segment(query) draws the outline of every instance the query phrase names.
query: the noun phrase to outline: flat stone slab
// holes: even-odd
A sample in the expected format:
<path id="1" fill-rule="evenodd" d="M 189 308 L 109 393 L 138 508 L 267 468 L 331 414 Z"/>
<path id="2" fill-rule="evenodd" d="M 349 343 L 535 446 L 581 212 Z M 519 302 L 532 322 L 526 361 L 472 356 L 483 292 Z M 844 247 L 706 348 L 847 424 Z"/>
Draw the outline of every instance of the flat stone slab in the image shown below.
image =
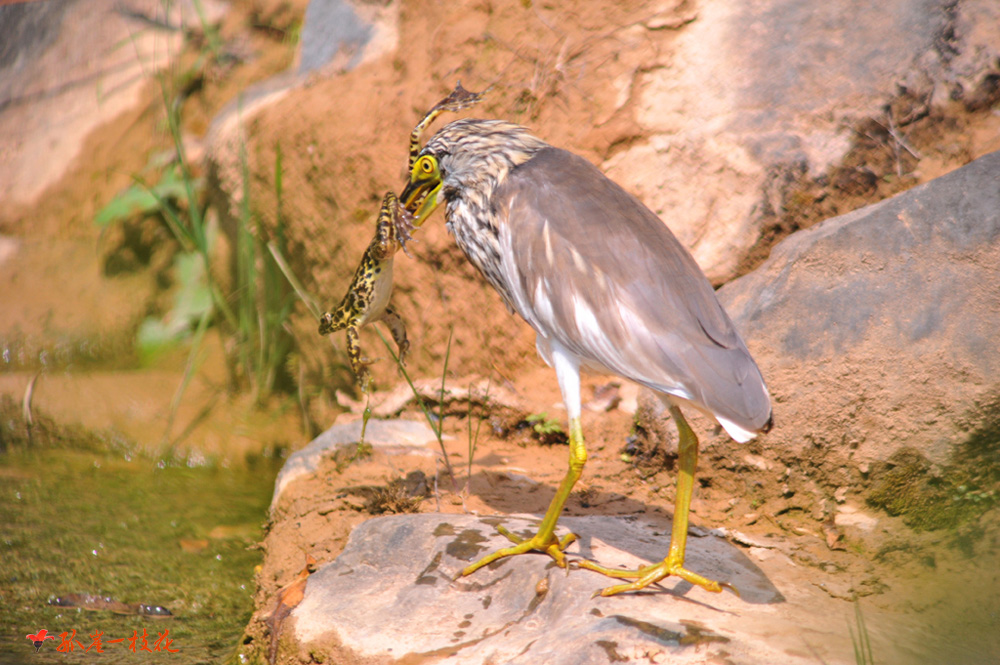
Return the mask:
<path id="1" fill-rule="evenodd" d="M 339 449 L 358 444 L 361 434 L 362 420 L 336 425 L 325 431 L 303 448 L 290 455 L 277 476 L 271 504 L 272 511 L 285 488 L 296 479 L 316 472 L 322 460 L 333 455 Z M 372 420 L 368 422 L 364 441 L 380 452 L 388 454 L 407 454 L 430 455 L 435 454 L 426 447 L 437 440 L 435 434 L 425 423 L 405 420 Z"/>
<path id="2" fill-rule="evenodd" d="M 530 554 L 502 560 L 455 582 L 452 577 L 468 563 L 509 542 L 494 531 L 497 523 L 526 536 L 535 532 L 536 517 L 478 517 L 469 515 L 415 514 L 372 519 L 355 528 L 342 555 L 310 576 L 304 598 L 293 613 L 295 638 L 303 652 L 323 655 L 325 662 L 411 662 L 484 663 L 579 664 L 616 662 L 727 663 L 816 663 L 818 653 L 826 663 L 853 662 L 841 625 L 831 627 L 824 606 L 833 602 L 818 589 L 787 600 L 768 573 L 739 548 L 714 535 L 689 537 L 686 563 L 690 570 L 733 583 L 743 595 L 713 594 L 676 579 L 665 580 L 663 586 L 610 598 L 592 598 L 593 593 L 614 581 L 585 569 L 561 570 L 546 555 Z M 663 559 L 669 544 L 670 520 L 655 521 L 629 517 L 571 517 L 560 520 L 561 533 L 571 529 L 581 538 L 566 551 L 573 559 L 583 556 L 610 566 L 634 567 Z M 780 555 L 762 558 L 769 565 L 795 565 Z"/>

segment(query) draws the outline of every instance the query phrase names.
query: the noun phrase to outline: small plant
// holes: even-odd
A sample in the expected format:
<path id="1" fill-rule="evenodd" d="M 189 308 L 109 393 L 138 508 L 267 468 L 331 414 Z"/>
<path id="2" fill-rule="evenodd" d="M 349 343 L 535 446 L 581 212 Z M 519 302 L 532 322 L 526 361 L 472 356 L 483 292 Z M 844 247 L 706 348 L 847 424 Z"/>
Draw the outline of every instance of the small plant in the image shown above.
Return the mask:
<path id="1" fill-rule="evenodd" d="M 564 433 L 560 423 L 557 420 L 548 418 L 547 413 L 542 411 L 542 413 L 532 414 L 525 418 L 526 422 L 531 423 L 534 432 L 542 436 L 553 434 L 559 434 Z"/>
<path id="2" fill-rule="evenodd" d="M 443 366 L 441 380 L 441 385 L 439 393 L 437 428 L 432 426 L 443 449 L 443 428 L 445 417 L 445 399 L 447 370 L 450 358 L 450 352 L 453 336 L 453 328 L 449 330 L 449 334 Z"/>
<path id="3" fill-rule="evenodd" d="M 383 487 L 374 488 L 370 495 L 363 504 L 362 509 L 372 515 L 414 513 L 419 512 L 422 496 L 413 496 L 407 491 L 406 482 L 398 478 L 389 482 Z"/>
<path id="4" fill-rule="evenodd" d="M 201 0 L 193 0 L 193 5 L 197 14 L 201 28 L 205 38 L 205 44 L 212 58 L 217 60 L 221 57 L 222 47 L 222 40 L 216 27 L 208 19 Z"/>
<path id="5" fill-rule="evenodd" d="M 96 214 L 94 220 L 95 224 L 102 229 L 116 223 L 122 223 L 140 215 L 149 216 L 164 213 L 163 201 L 175 203 L 186 197 L 186 186 L 180 175 L 178 165 L 174 163 L 166 167 L 155 184 L 151 185 L 139 181 L 118 195 Z M 204 179 L 196 178 L 193 183 L 195 191 L 199 193 L 204 189 Z"/>
<path id="6" fill-rule="evenodd" d="M 241 209 L 237 227 L 237 278 L 234 291 L 237 298 L 239 316 L 236 334 L 238 361 L 258 403 L 275 390 L 280 374 L 293 345 L 287 326 L 294 304 L 294 298 L 282 276 L 282 268 L 273 256 L 285 254 L 285 223 L 283 213 L 283 171 L 281 145 L 276 146 L 274 174 L 277 207 L 275 236 L 268 247 L 261 241 L 256 217 L 251 210 L 251 194 L 249 170 L 244 144 L 240 143 L 240 152 L 243 186 Z M 270 253 L 264 251 L 266 246 Z"/>
<path id="7" fill-rule="evenodd" d="M 559 443 L 565 443 L 567 440 L 567 436 L 559 421 L 554 419 L 549 418 L 546 412 L 536 413 L 525 417 L 525 422 L 531 425 L 533 431 L 542 443 L 548 444 Z"/>
<path id="8" fill-rule="evenodd" d="M 952 497 L 952 502 L 965 502 L 987 506 L 991 505 L 997 499 L 995 490 L 981 490 L 973 489 L 963 484 L 955 488 L 955 493 Z"/>
<path id="9" fill-rule="evenodd" d="M 437 418 L 429 411 L 426 404 L 414 385 L 412 380 L 398 356 L 380 329 L 376 328 L 377 333 L 390 354 L 407 383 L 431 429 L 435 432 L 447 473 L 451 477 L 454 491 L 458 493 L 456 476 L 443 443 L 443 401 L 445 377 L 450 349 L 451 336 L 449 336 L 449 342 L 442 374 L 441 404 L 439 408 L 439 414 Z"/>
<path id="10" fill-rule="evenodd" d="M 136 340 L 142 358 L 147 359 L 163 348 L 190 337 L 195 326 L 213 306 L 205 266 L 193 244 L 181 245 L 181 250 L 174 255 L 171 270 L 172 279 L 178 285 L 171 309 L 162 316 L 149 316 L 141 323 Z M 95 224 L 102 230 L 117 224 L 126 224 L 133 220 L 143 218 L 158 218 L 165 223 L 169 214 L 185 206 L 186 189 L 178 174 L 180 169 L 176 163 L 166 166 L 156 184 L 148 185 L 139 180 L 108 203 L 94 218 Z M 214 246 L 218 228 L 211 223 L 206 231 L 206 239 L 210 247 Z M 200 197 L 204 184 L 198 178 L 193 184 L 196 195 Z"/>
<path id="11" fill-rule="evenodd" d="M 472 422 L 473 418 L 472 409 L 472 384 L 470 384 L 468 390 L 468 396 L 469 410 L 467 418 L 468 440 L 467 480 L 464 490 L 464 495 L 468 496 L 470 489 L 472 466 L 475 453 L 477 447 L 482 423 L 484 419 L 481 415 L 477 420 L 474 433 L 473 434 Z M 483 402 L 484 406 L 488 405 L 491 381 L 487 381 L 486 393 L 483 398 Z"/>
<path id="12" fill-rule="evenodd" d="M 334 456 L 336 472 L 341 475 L 346 468 L 355 462 L 360 460 L 369 459 L 372 455 L 374 451 L 373 446 L 362 439 L 354 448 L 338 448 Z"/>

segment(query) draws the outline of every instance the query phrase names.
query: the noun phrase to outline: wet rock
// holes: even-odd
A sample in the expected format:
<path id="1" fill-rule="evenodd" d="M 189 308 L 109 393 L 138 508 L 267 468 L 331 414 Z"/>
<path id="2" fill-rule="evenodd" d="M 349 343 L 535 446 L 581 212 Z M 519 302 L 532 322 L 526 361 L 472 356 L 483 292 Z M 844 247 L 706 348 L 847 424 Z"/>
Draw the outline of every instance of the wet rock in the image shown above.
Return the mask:
<path id="1" fill-rule="evenodd" d="M 125 603 L 112 597 L 86 593 L 71 593 L 49 598 L 48 605 L 65 608 L 79 608 L 89 611 L 106 611 L 120 615 L 135 615 L 158 619 L 168 619 L 174 616 L 170 610 L 160 605 L 144 603 Z"/>
<path id="2" fill-rule="evenodd" d="M 877 4 L 849 4 L 811 0 L 767 0 L 750 4 L 717 0 L 699 3 L 697 18 L 679 30 L 668 64 L 648 68 L 634 80 L 638 124 L 648 138 L 615 155 L 603 165 L 607 174 L 638 195 L 668 223 L 715 283 L 730 278 L 741 256 L 756 240 L 766 216 L 780 214 L 787 186 L 802 176 L 820 174 L 841 161 L 854 139 L 851 127 L 866 118 L 879 117 L 884 124 L 902 120 L 885 118 L 883 108 L 903 90 L 938 108 L 954 97 L 981 95 L 995 78 L 1000 6 L 987 0 L 955 3 L 942 0 L 894 0 Z"/>
<path id="3" fill-rule="evenodd" d="M 606 577 L 576 568 L 567 573 L 542 555 L 526 555 L 502 561 L 455 582 L 452 577 L 469 562 L 506 542 L 493 528 L 500 521 L 515 532 L 529 534 L 537 523 L 530 519 L 424 514 L 371 519 L 355 529 L 343 554 L 310 577 L 303 600 L 293 612 L 295 638 L 303 652 L 322 654 L 327 662 L 412 662 L 433 657 L 435 662 L 479 664 L 483 662 L 569 664 L 620 662 L 668 662 L 813 663 L 819 654 L 828 662 L 850 662 L 847 645 L 807 614 L 791 619 L 803 602 L 810 604 L 813 617 L 822 616 L 821 607 L 832 606 L 819 589 L 796 591 L 796 599 L 786 600 L 775 586 L 780 576 L 759 567 L 737 548 L 716 537 L 691 537 L 688 548 L 689 567 L 731 581 L 741 590 L 742 600 L 730 593 L 712 594 L 675 580 L 666 580 L 663 588 L 640 594 L 594 599 L 591 594 L 611 581 Z M 568 550 L 613 565 L 634 566 L 663 558 L 668 544 L 669 525 L 627 518 L 564 518 L 562 526 L 579 534 L 582 539 Z M 805 638 L 813 653 L 800 647 Z"/>
<path id="4" fill-rule="evenodd" d="M 339 450 L 357 446 L 361 436 L 362 420 L 333 426 L 321 434 L 306 446 L 291 455 L 282 468 L 276 480 L 271 506 L 273 510 L 285 488 L 298 478 L 314 473 L 322 460 L 333 455 Z M 431 455 L 435 454 L 426 446 L 438 442 L 434 433 L 424 422 L 397 420 L 372 420 L 368 423 L 365 433 L 365 443 L 371 445 L 374 450 L 386 454 L 416 454 Z"/>
<path id="5" fill-rule="evenodd" d="M 834 468 L 847 461 L 861 473 L 871 468 L 873 475 L 903 447 L 935 464 L 946 464 L 977 427 L 976 415 L 1000 396 L 1000 351 L 995 336 L 1000 320 L 1000 151 L 982 158 L 957 171 L 895 197 L 794 234 L 776 247 L 763 267 L 720 290 L 720 299 L 745 337 L 774 394 L 776 427 L 764 440 L 774 450 L 814 458 L 816 466 Z"/>

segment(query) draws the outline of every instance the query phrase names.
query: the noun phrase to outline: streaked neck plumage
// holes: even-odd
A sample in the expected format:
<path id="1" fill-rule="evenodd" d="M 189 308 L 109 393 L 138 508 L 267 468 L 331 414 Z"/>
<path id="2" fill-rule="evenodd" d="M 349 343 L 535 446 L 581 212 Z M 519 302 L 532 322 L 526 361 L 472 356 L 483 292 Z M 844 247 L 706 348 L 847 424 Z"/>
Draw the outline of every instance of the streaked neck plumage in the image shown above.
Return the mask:
<path id="1" fill-rule="evenodd" d="M 549 146 L 543 141 L 531 135 L 526 128 L 506 121 L 465 119 L 453 122 L 446 126 L 429 141 L 422 152 L 437 156 L 442 176 L 442 186 L 439 197 L 446 206 L 446 225 L 467 257 L 502 296 L 508 307 L 512 309 L 512 300 L 500 275 L 499 220 L 492 196 L 511 170 L 526 162 L 540 150 Z"/>

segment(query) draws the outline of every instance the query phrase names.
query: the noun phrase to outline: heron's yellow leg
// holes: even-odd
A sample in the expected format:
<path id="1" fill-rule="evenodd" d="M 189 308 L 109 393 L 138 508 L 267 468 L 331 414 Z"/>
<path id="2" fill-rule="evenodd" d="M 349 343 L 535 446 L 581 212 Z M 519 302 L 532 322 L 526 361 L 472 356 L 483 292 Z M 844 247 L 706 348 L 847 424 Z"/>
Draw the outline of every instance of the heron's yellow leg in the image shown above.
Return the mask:
<path id="1" fill-rule="evenodd" d="M 575 484 L 581 475 L 587 456 L 579 416 L 570 420 L 570 430 L 569 445 L 570 451 L 569 470 L 560 485 L 543 519 L 535 536 L 525 539 L 512 533 L 501 526 L 496 527 L 499 532 L 513 542 L 513 546 L 501 549 L 486 556 L 462 570 L 459 576 L 465 576 L 499 559 L 532 551 L 539 551 L 549 554 L 560 567 L 566 568 L 565 548 L 577 539 L 577 535 L 571 533 L 559 539 L 554 535 L 558 519 Z"/>
<path id="2" fill-rule="evenodd" d="M 598 593 L 603 596 L 609 596 L 628 591 L 640 590 L 669 576 L 675 576 L 713 592 L 721 592 L 724 587 L 736 592 L 732 585 L 711 580 L 688 570 L 684 566 L 690 508 L 698 451 L 698 440 L 677 406 L 671 405 L 670 411 L 678 428 L 679 436 L 678 477 L 670 547 L 666 557 L 662 562 L 633 570 L 623 570 L 607 568 L 586 560 L 575 562 L 580 567 L 595 571 L 614 578 L 636 579 L 634 582 L 606 587 Z"/>

